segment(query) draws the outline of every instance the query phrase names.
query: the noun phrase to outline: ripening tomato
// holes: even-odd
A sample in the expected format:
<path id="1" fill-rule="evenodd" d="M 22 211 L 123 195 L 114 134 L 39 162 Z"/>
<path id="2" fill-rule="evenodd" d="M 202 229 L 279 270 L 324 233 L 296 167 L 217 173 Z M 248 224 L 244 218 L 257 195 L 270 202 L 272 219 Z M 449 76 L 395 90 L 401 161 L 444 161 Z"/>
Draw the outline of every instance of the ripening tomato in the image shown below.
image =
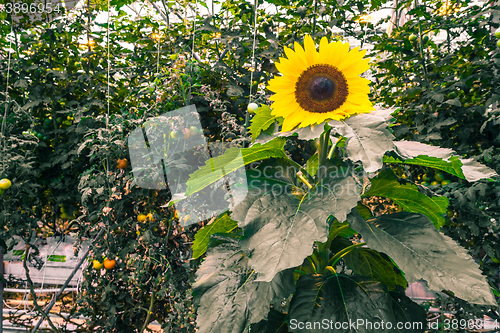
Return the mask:
<path id="1" fill-rule="evenodd" d="M 103 268 L 104 266 L 104 264 L 97 260 L 93 260 L 93 268 L 97 270 L 99 270 Z"/>
<path id="2" fill-rule="evenodd" d="M 7 189 L 11 186 L 11 181 L 9 179 L 5 178 L 1 180 L 0 181 L 0 189 L 6 190 Z"/>
<path id="3" fill-rule="evenodd" d="M 105 268 L 109 270 L 112 269 L 116 266 L 116 262 L 117 261 L 113 260 L 107 258 L 105 259 L 103 264 Z"/>
<path id="4" fill-rule="evenodd" d="M 127 159 L 118 159 L 117 164 L 117 168 L 119 169 L 123 169 L 127 168 L 129 164 Z"/>

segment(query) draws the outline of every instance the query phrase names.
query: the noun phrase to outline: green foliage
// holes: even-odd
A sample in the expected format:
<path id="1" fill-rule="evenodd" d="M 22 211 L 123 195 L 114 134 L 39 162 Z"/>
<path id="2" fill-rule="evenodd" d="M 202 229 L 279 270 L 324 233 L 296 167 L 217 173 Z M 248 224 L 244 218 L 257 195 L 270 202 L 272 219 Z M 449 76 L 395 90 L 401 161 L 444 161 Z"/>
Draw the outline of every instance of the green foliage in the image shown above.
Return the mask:
<path id="1" fill-rule="evenodd" d="M 270 303 L 275 299 L 279 301 L 287 297 L 293 292 L 294 286 L 292 270 L 285 270 L 277 274 L 270 282 L 262 282 L 259 278 L 259 274 L 248 265 L 248 257 L 238 245 L 237 241 L 230 238 L 227 241 L 209 250 L 205 259 L 197 273 L 197 281 L 194 287 L 196 299 L 199 304 L 197 322 L 200 332 L 242 332 L 250 324 L 267 318 Z"/>
<path id="2" fill-rule="evenodd" d="M 445 214 L 449 203 L 447 198 L 442 196 L 428 197 L 427 195 L 420 193 L 417 186 L 408 183 L 404 184 L 400 184 L 394 174 L 391 170 L 383 170 L 376 177 L 372 179 L 371 186 L 369 190 L 363 194 L 364 197 L 373 196 L 378 196 L 388 198 L 392 200 L 401 207 L 404 211 L 418 213 L 425 215 L 431 220 L 438 229 L 445 224 L 445 218 L 441 215 Z"/>
<path id="3" fill-rule="evenodd" d="M 94 32 L 89 27 L 105 4 L 99 2 L 70 18 L 63 16 L 54 22 L 24 20 L 11 26 L 11 18 L 0 13 L 0 89 L 1 95 L 0 178 L 10 178 L 13 186 L 0 196 L 0 246 L 9 251 L 15 244 L 13 236 L 19 236 L 31 246 L 33 233 L 42 236 L 76 233 L 81 241 L 93 238 L 103 227 L 106 234 L 92 246 L 90 258 L 117 257 L 117 267 L 103 274 L 89 267 L 84 270 L 85 280 L 72 314 L 89 318 L 81 330 L 101 332 L 139 332 L 156 319 L 167 332 L 194 332 L 196 324 L 201 332 L 242 332 L 250 325 L 256 331 L 288 332 L 292 319 L 379 317 L 387 321 L 424 321 L 423 310 L 401 293 L 408 282 L 424 277 L 434 290 L 451 289 L 457 297 L 481 304 L 494 304 L 489 287 L 498 285 L 498 222 L 498 181 L 480 181 L 497 175 L 480 161 L 499 172 L 498 57 L 490 29 L 498 27 L 485 8 L 473 7 L 458 15 L 432 16 L 417 3 L 403 27 L 395 27 L 392 35 L 370 36 L 371 23 L 362 26 L 354 20 L 362 13 L 381 8 L 380 1 L 320 3 L 312 7 L 308 1 L 269 1 L 281 10 L 271 18 L 261 4 L 258 8 L 254 72 L 248 68 L 252 54 L 254 9 L 246 0 L 222 2 L 221 12 L 208 17 L 196 16 L 196 26 L 183 20 L 187 7 L 206 4 L 192 1 L 163 3 L 161 20 L 144 15 L 133 20 L 120 8 L 131 3 L 127 0 L 110 1 L 118 13 Z M 335 40 L 331 27 L 343 28 L 346 36 L 374 42 L 375 50 L 386 55 L 377 64 L 372 99 L 391 108 L 329 124 L 277 134 L 280 121 L 270 115 L 267 90 L 260 88 L 278 73 L 274 65 L 286 47 L 311 32 L 317 43 L 322 35 Z M 231 142 L 233 148 L 192 174 L 185 195 L 192 195 L 237 169 L 247 167 L 249 193 L 242 203 L 195 234 L 199 226 L 184 228 L 175 217 L 174 207 L 164 207 L 173 197 L 169 189 L 154 191 L 137 188 L 130 168 L 117 171 L 115 161 L 127 157 L 127 135 L 148 119 L 188 104 L 197 104 L 206 138 Z M 422 215 L 402 213 L 376 218 L 375 223 L 354 219 L 350 228 L 343 222 L 354 207 L 368 219 L 374 216 L 359 200 L 361 194 L 389 197 L 406 211 L 422 213 L 473 253 L 488 278 L 488 283 L 464 250 L 443 235 Z M 383 163 L 439 169 L 462 179 L 433 193 L 410 180 L 399 182 Z M 250 90 L 254 101 L 261 105 L 246 134 L 245 112 Z M 420 37 L 439 29 L 449 34 L 445 44 L 419 43 Z M 197 323 L 191 288 L 196 269 Z M 138 213 L 153 214 L 144 224 L 137 221 Z M 425 144 L 393 142 L 393 138 L 430 143 Z M 444 220 L 448 201 L 453 208 L 451 216 Z M 241 233 L 228 233 L 237 227 L 229 216 L 239 223 Z M 93 40 L 93 44 L 80 44 L 82 36 Z M 318 148 L 310 144 L 325 134 Z M 172 14 L 180 21 L 161 21 Z M 407 39 L 412 33 L 418 37 L 412 45 Z M 390 113 L 396 120 L 389 128 Z M 460 33 L 469 37 L 457 42 Z M 431 9 L 439 3 L 425 3 Z M 151 33 L 160 34 L 159 43 Z M 460 305 L 471 312 L 471 305 Z M 21 30 L 28 25 L 37 29 Z"/>
<path id="4" fill-rule="evenodd" d="M 193 173 L 188 181 L 187 186 L 186 197 L 208 186 L 226 175 L 254 162 L 265 159 L 272 158 L 281 158 L 286 156 L 283 150 L 285 139 L 277 138 L 264 145 L 257 144 L 249 148 L 230 148 L 227 153 L 216 158 L 213 158 L 206 162 L 206 165 Z"/>
<path id="5" fill-rule="evenodd" d="M 366 221 L 355 211 L 349 220 L 350 226 L 361 234 L 365 242 L 374 250 L 385 253 L 393 259 L 404 273 L 409 283 L 424 279 L 428 282 L 430 288 L 434 290 L 451 290 L 457 297 L 476 304 L 497 304 L 485 279 L 478 270 L 478 266 L 469 255 L 450 238 L 440 233 L 428 218 L 422 215 L 404 212 L 381 216 L 373 220 Z"/>
<path id="6" fill-rule="evenodd" d="M 360 323 L 355 325 L 355 329 L 361 332 L 389 332 L 388 325 L 381 329 L 381 322 L 390 323 L 396 328 L 397 322 L 405 322 L 420 323 L 420 328 L 416 328 L 404 332 L 423 332 L 426 327 L 426 320 L 425 311 L 416 304 L 410 301 L 404 294 L 388 292 L 384 284 L 361 275 L 349 276 L 339 274 L 330 276 L 318 275 L 307 275 L 300 278 L 297 283 L 295 295 L 290 304 L 290 316 L 295 322 L 290 319 L 290 327 L 292 332 L 300 332 L 297 322 L 309 322 L 311 327 L 303 327 L 312 332 L 326 332 L 335 330 L 335 323 Z M 312 326 L 316 322 L 322 323 L 325 318 L 329 325 L 317 327 Z M 372 326 L 366 322 L 371 322 Z M 375 319 L 378 325 L 374 323 Z"/>
<path id="7" fill-rule="evenodd" d="M 220 216 L 214 221 L 198 231 L 195 237 L 193 245 L 193 252 L 192 257 L 196 259 L 203 255 L 206 251 L 208 246 L 211 235 L 218 233 L 228 233 L 234 230 L 237 226 L 237 222 L 234 221 L 227 215 Z"/>
<path id="8" fill-rule="evenodd" d="M 389 260 L 383 258 L 379 252 L 369 249 L 359 248 L 343 256 L 347 267 L 353 270 L 357 274 L 370 277 L 377 281 L 381 281 L 390 290 L 395 290 L 397 285 L 407 289 L 408 283 L 397 267 Z"/>
<path id="9" fill-rule="evenodd" d="M 252 123 L 249 129 L 252 135 L 252 142 L 263 132 L 267 132 L 269 130 L 273 130 L 274 128 L 273 126 L 277 120 L 276 116 L 271 115 L 271 110 L 267 105 L 263 105 L 257 109 L 256 114 L 252 120 Z"/>

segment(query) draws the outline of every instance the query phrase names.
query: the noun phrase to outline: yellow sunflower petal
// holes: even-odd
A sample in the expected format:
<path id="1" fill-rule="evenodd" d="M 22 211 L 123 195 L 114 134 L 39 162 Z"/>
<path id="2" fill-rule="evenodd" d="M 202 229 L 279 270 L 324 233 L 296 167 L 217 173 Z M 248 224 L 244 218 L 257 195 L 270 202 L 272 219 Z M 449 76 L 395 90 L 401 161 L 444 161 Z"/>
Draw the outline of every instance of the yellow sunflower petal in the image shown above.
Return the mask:
<path id="1" fill-rule="evenodd" d="M 328 62 L 331 65 L 338 68 L 338 66 L 342 60 L 344 58 L 347 56 L 349 48 L 349 44 L 347 43 L 343 43 L 339 41 L 328 44 L 330 45 L 330 56 Z"/>
<path id="2" fill-rule="evenodd" d="M 286 90 L 294 91 L 295 87 L 295 82 L 297 81 L 291 80 L 287 77 L 275 77 L 269 81 L 269 84 L 268 89 L 274 92 L 277 92 L 277 90 L 288 91 Z"/>
<path id="3" fill-rule="evenodd" d="M 345 69 L 351 65 L 360 62 L 366 53 L 367 49 L 360 51 L 359 50 L 359 46 L 358 46 L 352 50 L 348 53 L 348 56 L 344 57 L 341 62 L 337 67 L 341 70 Z"/>
<path id="4" fill-rule="evenodd" d="M 297 42 L 294 42 L 294 51 L 296 55 L 302 62 L 302 63 L 306 69 L 308 67 L 311 65 L 308 62 L 307 57 L 305 51 L 301 45 Z"/>
<path id="5" fill-rule="evenodd" d="M 296 68 L 300 68 L 301 71 L 305 70 L 307 67 L 305 60 L 305 59 L 300 58 L 295 51 L 287 47 L 284 47 L 284 50 L 287 57 L 290 62 L 294 64 Z"/>
<path id="6" fill-rule="evenodd" d="M 310 35 L 306 35 L 304 39 L 304 44 L 305 54 L 308 62 L 308 66 L 312 65 L 317 64 L 317 58 L 318 58 L 316 49 L 314 41 Z"/>
<path id="7" fill-rule="evenodd" d="M 343 69 L 342 70 L 342 71 L 346 76 L 351 75 L 358 75 L 367 71 L 370 67 L 369 63 L 369 59 L 363 59 L 363 60 L 351 64 Z"/>
<path id="8" fill-rule="evenodd" d="M 318 63 L 325 64 L 329 61 L 328 60 L 330 52 L 330 48 L 328 43 L 328 39 L 325 37 L 323 37 L 320 42 L 318 59 Z"/>
<path id="9" fill-rule="evenodd" d="M 301 73 L 305 68 L 302 69 L 291 61 L 285 58 L 280 58 L 280 62 L 275 63 L 276 67 L 279 71 L 281 73 L 286 73 L 287 76 L 292 77 L 299 77 Z"/>

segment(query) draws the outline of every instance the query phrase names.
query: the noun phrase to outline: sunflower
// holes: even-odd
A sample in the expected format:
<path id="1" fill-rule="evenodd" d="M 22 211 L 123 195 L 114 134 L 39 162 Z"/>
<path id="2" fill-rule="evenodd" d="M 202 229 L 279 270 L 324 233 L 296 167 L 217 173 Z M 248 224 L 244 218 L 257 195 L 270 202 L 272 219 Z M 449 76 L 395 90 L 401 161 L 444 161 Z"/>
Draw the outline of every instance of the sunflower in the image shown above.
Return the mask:
<path id="1" fill-rule="evenodd" d="M 369 89 L 368 84 L 369 80 L 358 76 L 369 68 L 368 59 L 362 59 L 367 50 L 359 51 L 358 46 L 349 52 L 349 44 L 338 41 L 329 43 L 326 37 L 321 38 L 318 52 L 310 35 L 305 35 L 304 48 L 298 43 L 294 44 L 294 50 L 285 47 L 285 53 L 288 59 L 282 58 L 275 65 L 282 75 L 274 78 L 269 81 L 268 89 L 276 93 L 270 98 L 273 102 L 271 107 L 273 115 L 284 118 L 282 131 L 289 131 L 297 126 L 304 127 L 322 123 L 328 120 L 342 120 L 356 114 L 372 112 L 373 106 L 368 97 Z"/>

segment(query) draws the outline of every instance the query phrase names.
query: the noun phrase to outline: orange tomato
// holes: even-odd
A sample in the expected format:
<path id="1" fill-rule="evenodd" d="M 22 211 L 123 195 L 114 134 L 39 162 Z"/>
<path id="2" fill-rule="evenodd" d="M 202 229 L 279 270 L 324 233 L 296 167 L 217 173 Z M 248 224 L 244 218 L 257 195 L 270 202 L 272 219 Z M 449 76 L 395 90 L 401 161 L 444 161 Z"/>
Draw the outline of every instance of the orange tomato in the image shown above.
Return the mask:
<path id="1" fill-rule="evenodd" d="M 107 257 L 104 261 L 104 267 L 109 270 L 114 268 L 116 266 L 116 262 L 115 260 L 107 259 Z"/>
<path id="2" fill-rule="evenodd" d="M 117 162 L 117 168 L 119 169 L 123 169 L 127 168 L 129 164 L 127 159 L 119 159 Z"/>

